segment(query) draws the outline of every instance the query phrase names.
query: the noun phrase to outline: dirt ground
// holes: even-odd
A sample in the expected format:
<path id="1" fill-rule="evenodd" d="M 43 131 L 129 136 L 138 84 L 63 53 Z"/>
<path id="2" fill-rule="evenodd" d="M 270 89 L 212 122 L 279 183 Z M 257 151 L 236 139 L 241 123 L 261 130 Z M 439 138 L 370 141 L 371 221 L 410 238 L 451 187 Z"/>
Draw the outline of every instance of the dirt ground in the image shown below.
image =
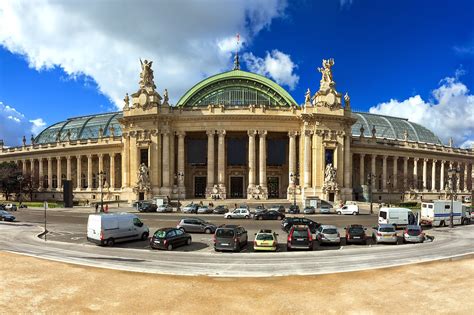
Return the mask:
<path id="1" fill-rule="evenodd" d="M 380 270 L 318 276 L 258 278 L 226 278 L 165 276 L 108 270 L 67 264 L 0 252 L 0 314 L 33 313 L 104 313 L 133 314 L 140 313 L 203 314 L 228 313 L 233 314 L 348 314 L 398 314 L 405 313 L 428 314 L 448 313 L 453 314 L 473 314 L 474 304 L 474 257 L 459 260 L 428 263 Z"/>

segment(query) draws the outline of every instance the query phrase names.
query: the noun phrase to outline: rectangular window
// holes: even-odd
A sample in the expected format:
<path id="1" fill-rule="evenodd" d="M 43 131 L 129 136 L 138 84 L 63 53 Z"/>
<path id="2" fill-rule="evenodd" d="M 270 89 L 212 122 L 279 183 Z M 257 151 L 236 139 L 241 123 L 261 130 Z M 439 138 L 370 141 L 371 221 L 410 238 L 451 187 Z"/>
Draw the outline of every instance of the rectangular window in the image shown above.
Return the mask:
<path id="1" fill-rule="evenodd" d="M 148 157 L 148 149 L 140 149 L 140 164 L 144 163 L 147 166 L 149 166 Z"/>
<path id="2" fill-rule="evenodd" d="M 325 166 L 329 165 L 327 164 L 332 164 L 334 167 L 334 149 L 325 149 Z"/>

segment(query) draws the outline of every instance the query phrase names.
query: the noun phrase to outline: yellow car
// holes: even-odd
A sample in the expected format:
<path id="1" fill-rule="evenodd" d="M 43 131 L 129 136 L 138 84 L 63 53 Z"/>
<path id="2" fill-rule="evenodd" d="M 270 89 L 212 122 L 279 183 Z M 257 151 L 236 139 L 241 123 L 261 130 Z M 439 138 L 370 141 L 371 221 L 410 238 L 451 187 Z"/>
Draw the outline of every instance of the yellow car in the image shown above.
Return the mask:
<path id="1" fill-rule="evenodd" d="M 275 233 L 271 230 L 260 230 L 259 232 L 255 234 L 254 247 L 254 251 L 276 251 L 278 246 L 278 242 L 277 237 L 279 235 Z"/>

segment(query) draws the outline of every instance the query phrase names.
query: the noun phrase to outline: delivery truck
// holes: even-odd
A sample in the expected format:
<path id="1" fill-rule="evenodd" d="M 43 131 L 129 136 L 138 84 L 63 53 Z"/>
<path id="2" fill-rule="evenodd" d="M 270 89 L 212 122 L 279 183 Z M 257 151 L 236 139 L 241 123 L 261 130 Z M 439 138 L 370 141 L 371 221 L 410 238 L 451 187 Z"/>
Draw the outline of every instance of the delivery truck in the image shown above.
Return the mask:
<path id="1" fill-rule="evenodd" d="M 96 244 L 101 245 L 113 246 L 117 242 L 136 240 L 147 240 L 149 235 L 149 229 L 135 214 L 125 213 L 113 213 L 111 214 L 93 214 L 89 215 L 87 226 L 87 240 Z"/>
<path id="2" fill-rule="evenodd" d="M 420 223 L 424 225 L 430 225 L 434 227 L 446 226 L 450 224 L 451 216 L 451 200 L 435 200 L 431 202 L 423 202 L 421 206 L 421 218 Z M 454 225 L 459 225 L 463 223 L 463 212 L 462 203 L 459 201 L 452 201 L 453 210 L 452 208 L 453 222 Z"/>

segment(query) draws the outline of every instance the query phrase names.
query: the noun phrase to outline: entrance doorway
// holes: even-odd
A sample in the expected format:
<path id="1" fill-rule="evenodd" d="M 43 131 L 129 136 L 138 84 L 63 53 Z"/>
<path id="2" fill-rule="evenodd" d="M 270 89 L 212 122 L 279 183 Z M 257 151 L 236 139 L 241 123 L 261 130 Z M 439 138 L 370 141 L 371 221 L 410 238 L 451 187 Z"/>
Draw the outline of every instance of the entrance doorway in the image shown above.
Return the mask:
<path id="1" fill-rule="evenodd" d="M 243 177 L 231 177 L 230 180 L 230 192 L 231 198 L 243 198 L 244 196 L 244 190 Z"/>
<path id="2" fill-rule="evenodd" d="M 279 177 L 268 177 L 267 180 L 268 194 L 268 198 L 271 198 L 276 199 L 280 197 L 279 194 Z"/>
<path id="3" fill-rule="evenodd" d="M 194 197 L 201 198 L 201 197 L 205 197 L 206 189 L 206 179 L 208 179 L 204 176 L 196 176 L 194 180 Z"/>
<path id="4" fill-rule="evenodd" d="M 144 200 L 144 192 L 139 192 L 138 200 L 140 201 Z"/>

